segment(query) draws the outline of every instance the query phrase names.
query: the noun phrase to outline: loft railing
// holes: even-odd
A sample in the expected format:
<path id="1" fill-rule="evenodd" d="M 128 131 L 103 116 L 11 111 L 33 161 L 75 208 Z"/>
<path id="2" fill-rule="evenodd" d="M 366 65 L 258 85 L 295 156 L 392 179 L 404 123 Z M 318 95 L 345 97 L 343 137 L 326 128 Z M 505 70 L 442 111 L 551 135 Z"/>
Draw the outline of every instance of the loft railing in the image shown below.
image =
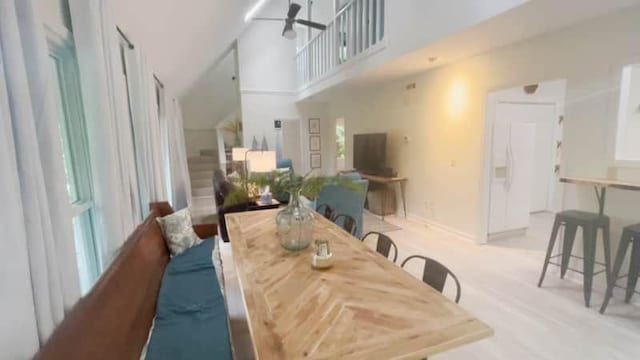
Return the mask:
<path id="1" fill-rule="evenodd" d="M 338 12 L 333 21 L 328 24 L 326 29 L 318 34 L 296 53 L 296 62 L 299 82 L 302 87 L 315 81 L 332 71 L 342 64 L 358 56 L 379 43 L 384 38 L 385 30 L 385 0 L 353 0 Z"/>

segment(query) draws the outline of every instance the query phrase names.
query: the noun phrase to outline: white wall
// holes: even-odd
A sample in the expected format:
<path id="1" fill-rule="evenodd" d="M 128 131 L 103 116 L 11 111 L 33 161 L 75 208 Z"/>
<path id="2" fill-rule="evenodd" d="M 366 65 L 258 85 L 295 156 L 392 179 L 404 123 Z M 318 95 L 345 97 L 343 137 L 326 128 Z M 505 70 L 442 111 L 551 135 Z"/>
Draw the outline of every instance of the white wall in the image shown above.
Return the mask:
<path id="1" fill-rule="evenodd" d="M 236 117 L 241 118 L 241 114 L 239 90 L 239 83 L 235 52 L 232 48 L 220 61 L 216 63 L 179 98 L 183 116 L 187 157 L 198 156 L 201 150 L 218 150 L 218 138 L 215 129 L 224 121 Z"/>
<path id="2" fill-rule="evenodd" d="M 629 161 L 640 161 L 640 131 L 640 64 L 636 64 L 628 66 L 624 69 L 621 89 L 620 104 L 618 116 L 617 138 L 616 149 L 616 160 Z"/>
<path id="3" fill-rule="evenodd" d="M 527 0 L 459 0 L 437 1 L 410 0 L 385 1 L 385 33 L 384 50 L 374 53 L 359 60 L 357 64 L 349 63 L 339 71 L 303 90 L 299 97 L 303 98 L 382 65 L 407 53 L 427 46 L 450 35 L 468 28 L 482 21 L 527 2 Z"/>
<path id="4" fill-rule="evenodd" d="M 563 175 L 606 176 L 612 160 L 612 141 L 617 111 L 618 92 L 622 65 L 640 61 L 640 44 L 637 40 L 640 33 L 640 8 L 635 8 L 590 21 L 561 31 L 536 38 L 446 66 L 403 80 L 384 84 L 373 89 L 351 89 L 333 94 L 329 105 L 329 118 L 345 117 L 347 149 L 347 167 L 352 165 L 352 137 L 354 133 L 385 131 L 389 134 L 388 163 L 409 179 L 407 187 L 408 211 L 415 216 L 441 224 L 474 239 L 480 227 L 480 194 L 483 157 L 483 139 L 486 95 L 489 91 L 554 79 L 567 79 L 567 96 L 562 169 Z M 640 213 L 640 197 L 635 193 L 610 191 L 607 211 L 613 216 L 629 219 Z M 595 209 L 593 189 L 566 185 L 565 206 Z M 412 91 L 405 90 L 405 85 L 416 82 L 417 88 Z M 411 140 L 407 145 L 401 140 L 407 134 Z"/>
<path id="5" fill-rule="evenodd" d="M 220 62 L 209 68 L 205 74 L 187 90 L 185 94 L 180 97 L 180 102 L 183 113 L 184 123 L 185 128 L 190 129 L 213 129 L 230 115 L 235 112 L 239 112 L 240 104 L 240 100 L 238 92 L 238 80 L 234 52 L 230 51 Z"/>
<path id="6" fill-rule="evenodd" d="M 218 151 L 218 144 L 217 133 L 215 129 L 185 129 L 184 130 L 186 150 L 187 156 L 190 157 L 200 156 L 200 150 L 209 150 Z"/>
<path id="7" fill-rule="evenodd" d="M 335 16 L 334 7 L 334 0 L 313 0 L 311 9 L 312 13 L 310 20 L 324 24 L 326 24 L 331 21 L 332 21 Z M 315 29 L 311 29 L 312 37 L 316 36 L 320 31 Z M 300 18 L 306 18 L 306 11 Z"/>
<path id="8" fill-rule="evenodd" d="M 305 153 L 302 156 L 302 169 L 308 170 L 308 136 L 304 136 L 308 131 L 308 121 L 309 117 L 322 118 L 323 128 L 327 131 L 331 126 L 324 126 L 326 119 L 326 107 L 313 103 L 296 106 L 296 80 L 294 56 L 296 43 L 281 36 L 283 24 L 276 22 L 254 21 L 245 31 L 238 40 L 240 83 L 244 137 L 244 146 L 250 146 L 254 136 L 260 144 L 263 137 L 266 137 L 270 148 L 275 149 L 276 134 L 274 126 L 274 120 L 281 119 L 300 119 L 303 136 L 302 148 Z M 274 17 L 281 16 L 287 7 L 287 0 L 273 0 L 260 16 Z M 329 140 L 323 135 L 323 148 L 327 148 L 324 142 Z M 330 164 L 323 159 L 323 164 L 327 169 Z"/>

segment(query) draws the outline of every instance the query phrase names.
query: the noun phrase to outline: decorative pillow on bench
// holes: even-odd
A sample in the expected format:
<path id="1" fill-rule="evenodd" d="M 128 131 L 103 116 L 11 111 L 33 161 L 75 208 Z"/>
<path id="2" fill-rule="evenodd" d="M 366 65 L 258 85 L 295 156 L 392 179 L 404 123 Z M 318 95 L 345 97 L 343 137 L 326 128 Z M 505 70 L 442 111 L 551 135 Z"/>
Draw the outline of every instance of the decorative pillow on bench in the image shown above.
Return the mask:
<path id="1" fill-rule="evenodd" d="M 161 359 L 173 360 L 188 359 L 232 359 L 232 355 L 228 329 L 227 314 L 224 301 L 212 262 L 212 251 L 215 244 L 214 238 L 208 238 L 203 243 L 186 250 L 182 255 L 172 257 L 165 271 L 158 299 L 155 322 L 148 348 L 146 359 L 152 360 Z"/>
<path id="2" fill-rule="evenodd" d="M 188 208 L 185 208 L 167 216 L 156 219 L 162 230 L 163 236 L 173 257 L 182 253 L 193 246 L 198 245 L 203 241 L 198 238 L 193 228 L 190 212 Z"/>

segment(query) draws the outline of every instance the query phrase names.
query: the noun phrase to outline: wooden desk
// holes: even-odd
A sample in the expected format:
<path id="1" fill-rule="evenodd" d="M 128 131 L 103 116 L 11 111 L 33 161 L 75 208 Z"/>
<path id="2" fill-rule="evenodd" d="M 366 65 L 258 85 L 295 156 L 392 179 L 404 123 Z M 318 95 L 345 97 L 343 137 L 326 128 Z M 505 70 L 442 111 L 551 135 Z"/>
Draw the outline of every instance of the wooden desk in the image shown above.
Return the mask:
<path id="1" fill-rule="evenodd" d="M 420 359 L 493 335 L 493 330 L 436 291 L 372 250 L 331 222 L 316 214 L 315 237 L 329 240 L 335 261 L 334 266 L 324 272 L 311 269 L 311 248 L 301 252 L 287 252 L 278 242 L 275 223 L 276 210 L 228 214 L 227 219 L 234 261 L 246 310 L 256 359 Z"/>
<path id="2" fill-rule="evenodd" d="M 405 189 L 405 185 L 409 178 L 403 177 L 387 177 L 372 175 L 365 174 L 361 174 L 362 178 L 369 180 L 371 182 L 380 184 L 384 185 L 399 184 L 403 206 L 404 213 L 405 219 L 407 216 L 406 206 Z M 386 198 L 383 193 L 382 200 L 382 220 L 384 220 L 384 214 Z"/>
<path id="3" fill-rule="evenodd" d="M 564 183 L 590 185 L 594 187 L 599 207 L 599 214 L 604 216 L 604 211 L 606 196 L 606 188 L 614 188 L 633 191 L 640 191 L 640 184 L 612 179 L 577 177 L 561 177 L 560 181 Z"/>

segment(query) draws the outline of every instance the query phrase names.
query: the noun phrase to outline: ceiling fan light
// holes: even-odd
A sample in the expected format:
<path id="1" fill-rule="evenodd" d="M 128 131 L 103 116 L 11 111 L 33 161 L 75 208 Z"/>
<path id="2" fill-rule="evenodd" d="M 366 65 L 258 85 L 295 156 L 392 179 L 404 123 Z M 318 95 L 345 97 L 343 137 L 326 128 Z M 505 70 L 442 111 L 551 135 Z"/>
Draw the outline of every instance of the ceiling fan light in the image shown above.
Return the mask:
<path id="1" fill-rule="evenodd" d="M 297 35 L 296 31 L 292 28 L 285 30 L 284 34 L 282 35 L 287 39 L 292 40 L 296 39 Z"/>

